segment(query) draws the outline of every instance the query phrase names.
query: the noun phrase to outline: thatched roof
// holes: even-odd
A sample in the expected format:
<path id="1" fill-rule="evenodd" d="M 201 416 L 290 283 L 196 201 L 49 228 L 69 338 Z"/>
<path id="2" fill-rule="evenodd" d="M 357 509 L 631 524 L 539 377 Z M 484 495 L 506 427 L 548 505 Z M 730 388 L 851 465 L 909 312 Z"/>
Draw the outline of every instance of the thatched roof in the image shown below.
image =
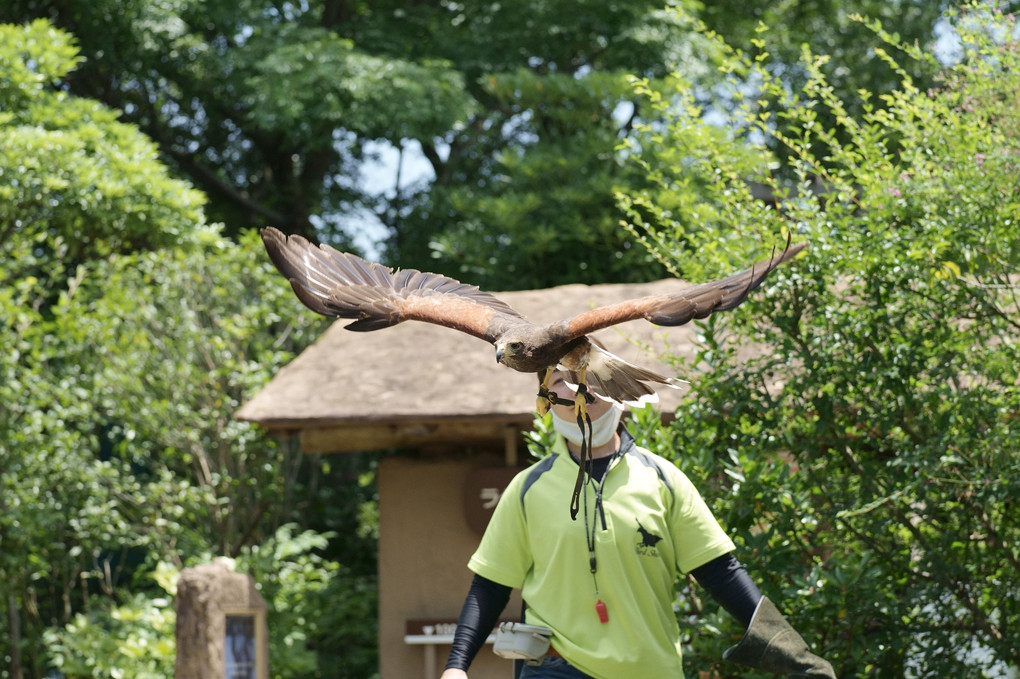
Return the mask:
<path id="1" fill-rule="evenodd" d="M 282 369 L 273 380 L 237 413 L 237 417 L 279 431 L 300 431 L 306 452 L 358 450 L 407 444 L 417 441 L 497 438 L 499 442 L 501 428 L 525 429 L 532 421 L 537 383 L 534 375 L 518 373 L 496 363 L 491 345 L 453 330 L 413 321 L 370 333 L 356 333 L 343 330 L 343 319 L 330 327 L 322 338 Z M 534 322 L 549 322 L 570 316 L 591 307 L 640 296 L 659 294 L 677 287 L 678 281 L 671 279 L 644 284 L 571 285 L 542 290 L 499 293 L 499 297 Z M 641 320 L 607 329 L 595 334 L 611 352 L 667 376 L 675 372 L 658 358 L 667 351 L 684 356 L 691 356 L 694 327 L 660 328 Z M 663 413 L 673 413 L 684 392 L 665 388 L 659 392 Z M 435 438 L 436 428 L 443 428 L 447 434 Z"/>

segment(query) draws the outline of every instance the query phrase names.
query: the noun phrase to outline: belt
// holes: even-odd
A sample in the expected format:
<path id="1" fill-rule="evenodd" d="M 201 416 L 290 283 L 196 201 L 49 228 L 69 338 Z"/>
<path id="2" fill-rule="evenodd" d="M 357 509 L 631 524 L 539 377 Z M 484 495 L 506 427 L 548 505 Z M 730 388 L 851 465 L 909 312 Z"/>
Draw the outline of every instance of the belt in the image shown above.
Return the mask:
<path id="1" fill-rule="evenodd" d="M 559 658 L 563 657 L 554 647 L 550 646 L 546 652 L 545 655 L 550 657 Z"/>

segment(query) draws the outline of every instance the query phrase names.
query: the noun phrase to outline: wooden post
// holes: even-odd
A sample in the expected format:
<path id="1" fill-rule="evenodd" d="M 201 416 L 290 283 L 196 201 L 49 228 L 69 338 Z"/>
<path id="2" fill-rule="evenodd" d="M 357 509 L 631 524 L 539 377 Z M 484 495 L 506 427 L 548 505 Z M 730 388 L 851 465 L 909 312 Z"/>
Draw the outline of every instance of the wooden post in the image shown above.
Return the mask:
<path id="1" fill-rule="evenodd" d="M 504 438 L 504 453 L 506 466 L 510 467 L 514 467 L 518 466 L 518 442 L 519 432 L 516 426 L 509 424 L 504 426 L 503 430 Z"/>

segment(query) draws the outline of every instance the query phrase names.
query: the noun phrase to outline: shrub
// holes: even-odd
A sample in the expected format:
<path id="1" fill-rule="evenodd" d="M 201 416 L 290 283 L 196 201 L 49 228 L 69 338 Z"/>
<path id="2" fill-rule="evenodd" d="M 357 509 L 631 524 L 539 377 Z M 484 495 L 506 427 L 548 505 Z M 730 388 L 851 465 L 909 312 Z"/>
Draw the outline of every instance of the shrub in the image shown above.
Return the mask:
<path id="1" fill-rule="evenodd" d="M 821 71 L 827 57 L 804 53 L 802 66 L 810 76 L 803 90 L 792 91 L 764 67 L 770 55 L 730 53 L 727 69 L 734 135 L 708 127 L 689 91 L 662 98 L 638 83 L 668 125 L 644 128 L 645 138 L 632 150 L 656 188 L 622 200 L 632 228 L 668 266 L 694 279 L 733 267 L 786 236 L 812 242 L 806 254 L 775 274 L 742 310 L 701 324 L 702 350 L 684 363 L 697 377 L 693 396 L 671 428 L 658 434 L 658 447 L 692 473 L 738 544 L 738 555 L 812 645 L 846 676 L 1000 676 L 1006 666 L 1020 663 L 1020 515 L 1006 505 L 1020 490 L 1020 459 L 1015 429 L 1020 406 L 1015 345 L 1020 333 L 1017 221 L 1020 217 L 1020 141 L 1016 103 L 1020 85 L 1020 54 L 1014 18 L 976 5 L 952 17 L 960 47 L 952 62 L 898 41 L 875 24 L 876 51 L 903 80 L 896 91 L 879 96 L 860 91 L 864 115 L 852 119 Z M 701 611 L 686 596 L 684 612 L 694 615 L 690 629 L 710 630 L 689 649 L 689 669 L 726 673 L 718 654 L 742 632 L 723 617 Z M 938 88 L 921 92 L 897 65 L 903 58 L 920 60 L 942 72 Z M 791 162 L 781 167 L 765 148 L 770 135 L 785 147 Z M 771 202 L 754 198 L 754 183 L 769 188 Z M 822 109 L 837 122 L 831 129 L 817 124 Z M 705 202 L 689 201 L 691 185 L 704 190 Z"/>

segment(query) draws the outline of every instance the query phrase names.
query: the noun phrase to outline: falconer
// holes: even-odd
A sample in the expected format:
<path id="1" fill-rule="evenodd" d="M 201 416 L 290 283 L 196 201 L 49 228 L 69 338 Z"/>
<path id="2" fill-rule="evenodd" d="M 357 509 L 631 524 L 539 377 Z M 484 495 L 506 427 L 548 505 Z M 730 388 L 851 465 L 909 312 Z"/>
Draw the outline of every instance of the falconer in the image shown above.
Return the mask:
<path id="1" fill-rule="evenodd" d="M 471 662 L 491 632 L 513 589 L 520 588 L 526 605 L 525 624 L 548 629 L 552 639 L 547 651 L 523 668 L 522 679 L 613 679 L 683 677 L 679 629 L 673 608 L 677 576 L 689 573 L 747 630 L 742 640 L 724 655 L 728 660 L 783 676 L 835 679 L 831 664 L 811 652 L 805 642 L 761 592 L 733 553 L 735 548 L 690 480 L 674 464 L 638 446 L 621 421 L 623 406 L 600 398 L 590 405 L 591 433 L 582 434 L 570 402 L 577 396 L 561 371 L 554 371 L 550 379 L 553 425 L 559 436 L 550 454 L 516 476 L 502 495 L 479 546 L 467 565 L 475 574 L 463 606 L 443 679 L 465 679 Z M 560 510 L 563 497 L 572 491 L 578 472 L 580 449 L 585 436 L 590 436 L 591 458 L 581 500 L 582 514 L 576 522 Z"/>

